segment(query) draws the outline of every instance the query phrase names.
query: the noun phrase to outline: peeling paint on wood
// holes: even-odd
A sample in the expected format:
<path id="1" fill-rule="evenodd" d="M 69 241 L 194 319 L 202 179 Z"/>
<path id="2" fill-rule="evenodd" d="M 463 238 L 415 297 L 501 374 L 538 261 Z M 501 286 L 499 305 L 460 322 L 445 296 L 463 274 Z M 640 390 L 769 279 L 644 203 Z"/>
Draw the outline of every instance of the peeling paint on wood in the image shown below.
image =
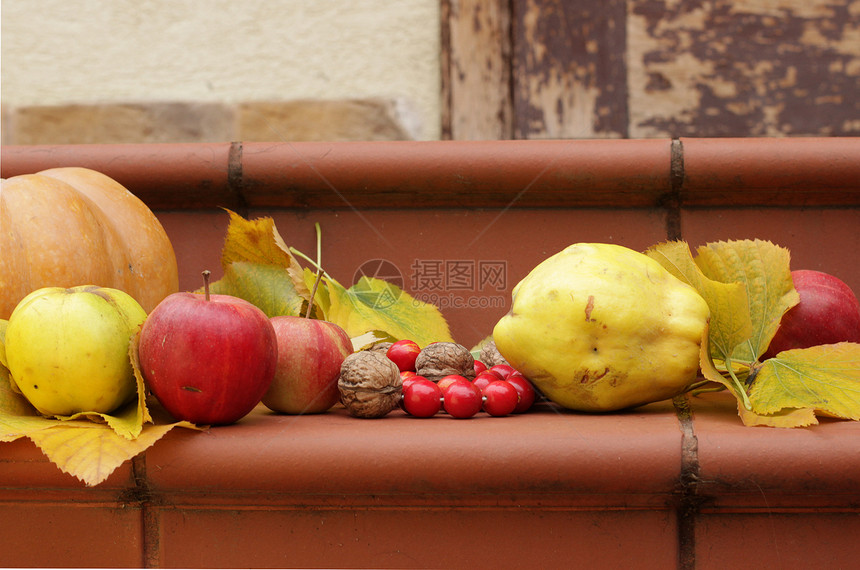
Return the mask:
<path id="1" fill-rule="evenodd" d="M 627 99 L 625 55 L 625 28 L 626 2 L 622 0 L 607 0 L 600 2 L 589 0 L 527 0 L 514 2 L 514 90 L 515 134 L 517 138 L 577 138 L 622 137 L 627 135 Z"/>
<path id="2" fill-rule="evenodd" d="M 494 139 L 507 139 L 512 137 L 512 110 L 510 92 L 510 9 L 506 0 L 442 0 L 442 90 L 443 106 L 442 129 L 444 138 L 463 140 Z"/>
<path id="3" fill-rule="evenodd" d="M 442 59 L 451 63 L 447 96 L 451 138 L 502 138 L 495 133 L 511 133 L 516 138 L 552 138 L 774 136 L 860 136 L 860 3 L 856 0 L 506 0 L 442 0 L 450 8 L 443 18 L 443 37 L 450 32 L 450 53 Z"/>
<path id="4" fill-rule="evenodd" d="M 725 0 L 695 1 L 629 0 L 628 57 L 630 92 L 631 136 L 704 136 L 853 135 L 860 133 L 860 3 L 849 0 L 767 0 L 740 2 Z"/>

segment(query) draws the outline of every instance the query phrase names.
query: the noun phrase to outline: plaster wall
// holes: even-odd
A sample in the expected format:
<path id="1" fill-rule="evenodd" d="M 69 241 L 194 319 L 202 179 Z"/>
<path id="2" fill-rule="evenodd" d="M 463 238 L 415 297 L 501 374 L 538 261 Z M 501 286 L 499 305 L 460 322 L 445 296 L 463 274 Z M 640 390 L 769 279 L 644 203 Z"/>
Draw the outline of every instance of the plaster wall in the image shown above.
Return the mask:
<path id="1" fill-rule="evenodd" d="M 256 101 L 379 99 L 395 101 L 400 121 L 415 140 L 439 138 L 439 0 L 325 0 L 13 0 L 2 0 L 2 99 L 4 107 L 129 102 L 187 101 L 229 103 Z"/>

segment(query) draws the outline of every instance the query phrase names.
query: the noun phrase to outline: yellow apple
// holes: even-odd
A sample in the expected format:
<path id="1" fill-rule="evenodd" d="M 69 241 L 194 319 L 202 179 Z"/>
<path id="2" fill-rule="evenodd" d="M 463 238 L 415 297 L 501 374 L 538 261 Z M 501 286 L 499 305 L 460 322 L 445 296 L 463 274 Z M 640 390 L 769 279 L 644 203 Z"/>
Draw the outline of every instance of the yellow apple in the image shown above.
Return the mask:
<path id="1" fill-rule="evenodd" d="M 87 285 L 72 288 L 50 287 L 34 291 L 20 301 L 10 316 L 5 339 L 7 361 L 13 384 L 41 414 L 63 416 L 81 412 L 111 412 L 131 399 L 136 394 L 136 385 L 128 352 L 130 340 L 146 318 L 146 312 L 131 296 L 120 290 Z"/>

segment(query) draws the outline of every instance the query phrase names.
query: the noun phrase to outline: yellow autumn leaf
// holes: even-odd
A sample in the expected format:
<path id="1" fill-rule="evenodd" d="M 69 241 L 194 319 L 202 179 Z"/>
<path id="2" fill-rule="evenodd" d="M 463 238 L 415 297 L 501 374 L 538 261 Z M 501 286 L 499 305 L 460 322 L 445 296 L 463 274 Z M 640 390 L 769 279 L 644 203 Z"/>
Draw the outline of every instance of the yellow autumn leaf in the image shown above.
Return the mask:
<path id="1" fill-rule="evenodd" d="M 380 335 L 398 339 L 409 338 L 424 346 L 433 341 L 452 341 L 447 323 L 436 306 L 418 301 L 391 283 L 380 279 L 364 277 L 347 289 L 319 267 L 319 242 L 316 262 L 286 245 L 280 236 L 271 217 L 248 221 L 229 210 L 230 222 L 221 261 L 225 268 L 225 278 L 213 285 L 215 291 L 229 292 L 272 312 L 288 305 L 293 312 L 299 305 L 298 297 L 302 302 L 300 315 L 306 311 L 308 303 L 313 295 L 312 318 L 321 318 L 339 325 L 353 338 L 374 330 Z M 293 291 L 288 291 L 281 273 L 285 268 L 295 287 Z M 292 252 L 314 265 L 314 269 L 300 266 Z M 285 295 L 287 299 L 278 299 L 279 294 Z M 318 243 L 321 234 L 317 225 Z"/>
<path id="2" fill-rule="evenodd" d="M 749 338 L 737 345 L 729 356 L 734 361 L 753 363 L 766 351 L 784 313 L 799 302 L 799 296 L 794 288 L 790 271 L 790 256 L 789 251 L 770 242 L 756 239 L 712 242 L 698 248 L 695 263 L 707 278 L 724 283 L 741 283 L 745 287 L 748 301 L 748 314 L 753 327 Z"/>
<path id="3" fill-rule="evenodd" d="M 794 409 L 784 409 L 768 414 L 760 414 L 753 411 L 742 383 L 736 384 L 717 369 L 706 345 L 704 343 L 700 352 L 700 365 L 703 376 L 706 380 L 718 383 L 729 389 L 737 399 L 738 414 L 744 425 L 749 427 L 760 426 L 791 428 L 804 427 L 818 423 L 813 410 L 808 408 Z M 749 369 L 737 374 L 742 381 L 747 380 Z"/>
<path id="4" fill-rule="evenodd" d="M 120 435 L 106 425 L 81 420 L 73 425 L 57 425 L 27 434 L 29 438 L 40 448 L 47 457 L 63 471 L 78 478 L 88 486 L 94 486 L 104 481 L 117 468 L 125 462 L 144 451 L 174 427 L 195 427 L 185 421 L 177 424 L 147 425 L 132 441 Z"/>
<path id="5" fill-rule="evenodd" d="M 222 266 L 225 271 L 234 262 L 247 262 L 259 265 L 272 265 L 286 269 L 296 289 L 297 294 L 305 299 L 309 298 L 309 290 L 304 288 L 303 269 L 284 241 L 271 217 L 263 217 L 248 221 L 231 210 L 226 210 L 230 218 L 221 258 Z"/>
<path id="6" fill-rule="evenodd" d="M 724 282 L 711 279 L 706 276 L 695 262 L 687 244 L 681 240 L 659 244 L 648 249 L 645 253 L 660 264 L 676 277 L 692 286 L 704 299 L 710 308 L 709 335 L 709 349 L 712 357 L 724 361 L 730 357 L 738 345 L 748 341 L 753 331 L 753 326 L 749 311 L 746 289 L 741 282 Z"/>
<path id="7" fill-rule="evenodd" d="M 31 430 L 44 429 L 45 424 L 44 419 L 23 396 L 13 390 L 9 370 L 4 366 L 0 366 L 0 442 L 11 441 L 24 436 Z"/>
<path id="8" fill-rule="evenodd" d="M 860 420 L 860 343 L 843 343 L 821 345 L 804 349 L 795 349 L 782 352 L 775 357 L 767 360 L 755 370 L 749 394 L 753 411 L 759 414 L 772 414 L 783 410 L 808 408 L 840 418 L 855 420 Z"/>
<path id="9" fill-rule="evenodd" d="M 453 342 L 447 323 L 437 307 L 417 300 L 391 283 L 379 279 L 363 276 L 355 285 L 347 289 L 331 278 L 323 278 L 327 289 L 329 306 L 324 312 L 326 320 L 339 325 L 352 337 L 357 336 L 371 330 L 382 331 L 398 339 L 411 339 L 422 347 L 434 342 Z"/>
<path id="10" fill-rule="evenodd" d="M 818 421 L 815 415 L 815 411 L 810 408 L 788 408 L 769 414 L 758 414 L 753 411 L 745 409 L 739 402 L 738 409 L 740 418 L 745 426 L 752 427 L 760 426 L 765 427 L 796 428 L 817 425 Z"/>

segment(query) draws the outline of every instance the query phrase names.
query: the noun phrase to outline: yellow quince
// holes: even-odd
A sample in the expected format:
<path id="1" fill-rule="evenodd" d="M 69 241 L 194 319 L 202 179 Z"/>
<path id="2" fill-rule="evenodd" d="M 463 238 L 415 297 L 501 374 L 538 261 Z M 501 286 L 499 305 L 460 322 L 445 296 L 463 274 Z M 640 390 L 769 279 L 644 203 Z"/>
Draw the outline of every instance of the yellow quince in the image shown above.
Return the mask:
<path id="1" fill-rule="evenodd" d="M 584 411 L 613 411 L 670 398 L 680 393 L 696 379 L 699 366 L 699 348 L 707 334 L 709 309 L 704 299 L 690 286 L 673 276 L 657 262 L 643 254 L 622 246 L 596 243 L 579 243 L 570 246 L 536 266 L 513 290 L 513 308 L 494 326 L 493 337 L 498 349 L 508 362 L 530 379 L 543 394 L 553 401 L 567 408 Z"/>

